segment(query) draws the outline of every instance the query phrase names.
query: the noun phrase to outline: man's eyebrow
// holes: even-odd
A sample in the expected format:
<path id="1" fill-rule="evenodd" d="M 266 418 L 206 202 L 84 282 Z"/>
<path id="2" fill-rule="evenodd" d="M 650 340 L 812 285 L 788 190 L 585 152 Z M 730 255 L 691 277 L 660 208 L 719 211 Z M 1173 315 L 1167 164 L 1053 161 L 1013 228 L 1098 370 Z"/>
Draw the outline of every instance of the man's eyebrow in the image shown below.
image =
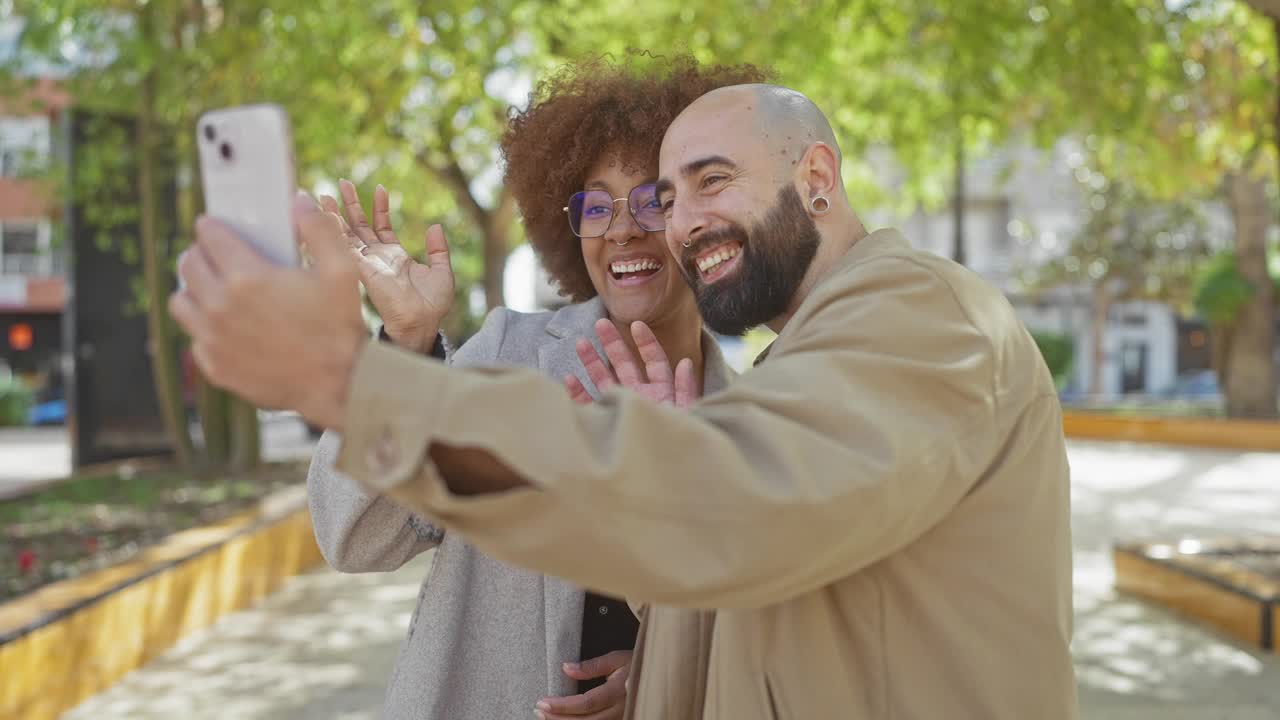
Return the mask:
<path id="1" fill-rule="evenodd" d="M 720 155 L 709 155 L 691 161 L 680 168 L 681 176 L 688 177 L 711 165 L 722 165 L 730 167 L 736 167 L 735 163 L 727 157 Z M 655 195 L 659 196 L 673 189 L 673 182 L 668 178 L 661 178 L 655 185 Z"/>
<path id="2" fill-rule="evenodd" d="M 735 163 L 727 157 L 720 155 L 711 155 L 696 159 L 684 165 L 680 170 L 680 174 L 684 177 L 688 177 L 711 165 L 721 165 L 735 167 Z"/>

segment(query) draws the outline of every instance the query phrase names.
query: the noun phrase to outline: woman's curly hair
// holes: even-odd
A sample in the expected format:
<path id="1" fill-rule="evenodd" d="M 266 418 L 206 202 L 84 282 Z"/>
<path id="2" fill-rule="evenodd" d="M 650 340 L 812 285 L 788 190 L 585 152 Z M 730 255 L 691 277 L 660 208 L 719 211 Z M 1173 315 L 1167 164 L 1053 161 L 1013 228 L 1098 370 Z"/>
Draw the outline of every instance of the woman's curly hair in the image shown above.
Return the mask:
<path id="1" fill-rule="evenodd" d="M 531 95 L 528 108 L 510 118 L 500 146 L 506 163 L 504 181 L 518 203 L 529 242 L 562 294 L 579 303 L 596 295 L 586 268 L 578 238 L 572 234 L 563 208 L 571 195 L 583 188 L 587 171 L 605 152 L 615 153 L 628 169 L 655 166 L 663 135 L 676 116 L 701 95 L 718 87 L 770 81 L 772 73 L 752 65 L 702 66 L 690 55 L 682 54 L 671 59 L 649 58 L 664 63 L 660 69 L 638 70 L 633 63 L 634 53 L 621 65 L 600 57 L 572 63 L 539 83 Z"/>

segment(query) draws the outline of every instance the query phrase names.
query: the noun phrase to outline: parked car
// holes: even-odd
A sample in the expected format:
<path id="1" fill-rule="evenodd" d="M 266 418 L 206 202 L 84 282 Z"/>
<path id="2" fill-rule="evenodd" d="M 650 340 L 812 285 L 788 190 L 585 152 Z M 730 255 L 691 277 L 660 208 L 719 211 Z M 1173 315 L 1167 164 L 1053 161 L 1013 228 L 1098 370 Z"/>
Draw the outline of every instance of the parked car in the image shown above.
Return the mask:
<path id="1" fill-rule="evenodd" d="M 1221 390 L 1219 386 L 1216 372 L 1212 370 L 1198 370 L 1185 373 L 1178 377 L 1169 393 L 1172 397 L 1194 399 L 1216 399 L 1221 398 Z"/>
<path id="2" fill-rule="evenodd" d="M 66 423 L 66 405 L 64 400 L 58 399 L 34 404 L 29 408 L 27 420 L 29 425 L 35 426 L 46 425 L 61 425 Z"/>

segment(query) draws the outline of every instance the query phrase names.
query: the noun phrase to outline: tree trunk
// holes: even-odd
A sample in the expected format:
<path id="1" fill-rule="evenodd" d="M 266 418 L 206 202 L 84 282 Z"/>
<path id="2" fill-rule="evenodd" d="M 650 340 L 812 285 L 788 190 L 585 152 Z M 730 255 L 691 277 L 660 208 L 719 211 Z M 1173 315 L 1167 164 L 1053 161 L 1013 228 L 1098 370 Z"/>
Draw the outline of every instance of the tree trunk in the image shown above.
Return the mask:
<path id="1" fill-rule="evenodd" d="M 208 382 L 201 374 L 198 379 L 198 407 L 205 446 L 205 462 L 212 468 L 226 467 L 229 462 L 231 445 L 229 410 L 230 398 L 229 394 Z"/>
<path id="2" fill-rule="evenodd" d="M 484 286 L 487 309 L 492 309 L 504 304 L 504 273 L 506 261 L 511 248 L 510 229 L 514 211 L 514 197 L 505 190 L 501 193 L 498 206 L 488 214 L 484 237 Z"/>
<path id="3" fill-rule="evenodd" d="M 171 289 L 163 263 L 160 244 L 159 203 L 156 172 L 158 137 L 159 130 L 155 127 L 156 111 L 155 68 L 149 68 L 142 81 L 136 145 L 139 154 L 137 183 L 140 207 L 139 242 L 146 290 L 149 340 L 148 347 L 152 363 L 153 381 L 164 425 L 178 463 L 189 467 L 192 459 L 191 439 L 187 429 L 181 378 L 175 350 L 175 337 L 167 315 L 167 302 Z M 154 4 L 144 9 L 140 18 L 144 35 L 149 36 L 153 29 Z"/>
<path id="4" fill-rule="evenodd" d="M 485 232 L 483 242 L 483 285 L 487 309 L 492 309 L 505 304 L 504 289 L 504 274 L 508 243 L 505 232 L 490 229 Z"/>
<path id="5" fill-rule="evenodd" d="M 1232 329 L 1230 325 L 1222 324 L 1209 327 L 1210 349 L 1210 361 L 1211 367 L 1215 374 L 1220 389 L 1226 388 L 1228 383 L 1232 335 Z"/>
<path id="6" fill-rule="evenodd" d="M 258 466 L 261 461 L 261 448 L 260 427 L 256 407 L 239 397 L 231 396 L 229 405 L 230 433 L 230 458 L 229 469 L 235 472 L 242 472 Z"/>
<path id="7" fill-rule="evenodd" d="M 483 232 L 483 261 L 482 282 L 485 294 L 487 308 L 492 309 L 504 304 L 503 280 L 506 260 L 510 249 L 510 228 L 515 208 L 514 198 L 506 188 L 501 189 L 496 206 L 492 209 L 485 208 L 471 192 L 469 180 L 446 143 L 446 158 L 444 162 L 436 162 L 424 151 L 417 154 L 418 162 L 431 171 L 449 187 L 461 209 L 469 215 L 472 222 Z"/>
<path id="8" fill-rule="evenodd" d="M 1106 356 L 1104 344 L 1106 327 L 1110 309 L 1113 299 L 1107 287 L 1108 278 L 1103 277 L 1095 286 L 1093 291 L 1092 342 L 1093 359 L 1089 390 L 1090 396 L 1097 398 L 1103 394 L 1103 381 Z"/>
<path id="9" fill-rule="evenodd" d="M 1275 298 L 1274 287 L 1269 276 L 1267 258 L 1267 229 L 1271 221 L 1264 178 L 1247 172 L 1230 175 L 1227 181 L 1227 194 L 1235 228 L 1235 250 L 1238 272 L 1253 288 L 1252 296 L 1233 323 L 1231 350 L 1226 360 L 1226 383 L 1224 387 L 1227 414 L 1232 417 L 1277 418 L 1277 374 L 1274 361 L 1275 341 Z"/>
<path id="10" fill-rule="evenodd" d="M 966 243 L 964 222 L 965 216 L 966 191 L 965 186 L 965 153 L 963 132 L 961 124 L 957 121 L 957 136 L 955 142 L 955 160 L 953 206 L 953 220 L 954 226 L 952 259 L 957 263 L 963 265 L 967 263 Z"/>

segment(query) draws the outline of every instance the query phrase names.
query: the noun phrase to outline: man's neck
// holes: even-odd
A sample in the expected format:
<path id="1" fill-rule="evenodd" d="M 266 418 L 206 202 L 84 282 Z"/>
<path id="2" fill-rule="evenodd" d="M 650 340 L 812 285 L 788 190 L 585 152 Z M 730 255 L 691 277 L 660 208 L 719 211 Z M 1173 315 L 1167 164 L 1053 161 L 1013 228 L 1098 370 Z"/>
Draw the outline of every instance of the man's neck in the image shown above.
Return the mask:
<path id="1" fill-rule="evenodd" d="M 809 295 L 834 268 L 841 258 L 860 240 L 869 234 L 855 218 L 853 231 L 845 235 L 825 238 L 821 243 L 806 273 L 785 312 L 766 325 L 776 333 L 780 333 Z"/>
<path id="2" fill-rule="evenodd" d="M 702 378 L 704 363 L 702 344 L 701 320 L 695 315 L 694 319 L 675 318 L 668 320 L 657 320 L 649 325 L 668 358 L 673 371 L 677 363 L 686 357 L 692 361 L 696 378 Z M 635 342 L 629 327 L 620 326 L 615 320 L 615 325 L 634 356 L 639 360 Z"/>

